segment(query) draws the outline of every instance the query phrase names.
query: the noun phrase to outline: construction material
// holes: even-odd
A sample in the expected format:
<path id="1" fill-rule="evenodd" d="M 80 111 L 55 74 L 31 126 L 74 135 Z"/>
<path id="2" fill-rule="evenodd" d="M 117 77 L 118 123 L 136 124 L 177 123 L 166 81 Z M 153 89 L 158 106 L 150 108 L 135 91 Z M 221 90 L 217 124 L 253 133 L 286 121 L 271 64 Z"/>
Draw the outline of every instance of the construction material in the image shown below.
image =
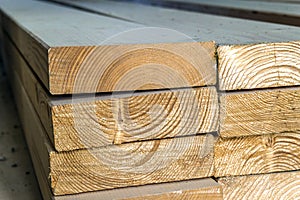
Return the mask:
<path id="1" fill-rule="evenodd" d="M 286 199 L 295 199 L 299 198 L 300 194 L 299 189 L 300 182 L 299 181 L 300 175 L 300 171 L 295 171 L 291 172 L 286 172 L 267 174 L 255 175 L 245 176 L 227 177 L 221 178 L 217 181 L 222 185 L 223 191 L 224 200 L 239 199 L 249 199 L 253 200 L 264 199 L 271 199 L 275 200 Z"/>
<path id="2" fill-rule="evenodd" d="M 296 132 L 300 130 L 299 122 L 300 112 L 300 88 L 296 87 L 290 88 L 276 89 L 239 92 L 233 92 L 220 94 L 220 127 L 219 132 L 221 137 L 225 138 L 230 137 L 236 137 L 254 135 L 260 135 L 274 133 Z"/>
<path id="3" fill-rule="evenodd" d="M 149 4 L 159 6 L 197 12 L 217 15 L 234 17 L 253 20 L 270 22 L 282 24 L 293 25 L 300 26 L 299 18 L 300 18 L 299 12 L 300 6 L 296 4 L 288 4 L 293 1 L 284 0 L 280 1 L 272 0 L 274 1 L 257 1 L 235 0 L 225 0 L 227 1 L 217 0 L 212 1 L 206 0 L 146 0 L 142 0 L 138 2 L 140 3 Z M 56 0 L 54 1 L 74 6 L 79 6 L 83 3 L 79 1 L 61 0 Z"/>
<path id="4" fill-rule="evenodd" d="M 141 38 L 134 35 L 126 40 L 113 36 L 130 30 L 145 27 L 138 24 L 119 20 L 107 17 L 95 15 L 43 2 L 31 1 L 15 3 L 11 1 L 1 0 L 1 7 L 3 14 L 3 29 L 11 38 L 46 88 L 53 94 L 67 94 L 124 91 L 169 88 L 212 85 L 216 83 L 215 60 L 214 55 L 215 51 L 214 42 L 206 42 L 202 43 L 194 42 L 183 43 L 189 41 L 186 37 L 181 37 L 182 41 L 176 37 L 174 38 L 164 37 L 164 31 L 156 37 L 145 36 Z M 178 75 L 169 82 L 164 79 L 167 74 Z M 36 10 L 34 18 L 29 14 Z M 126 79 L 126 83 L 122 83 L 122 79 Z M 145 68 L 146 63 L 151 66 Z"/>
<path id="5" fill-rule="evenodd" d="M 261 44 L 237 46 L 222 46 L 218 48 L 219 66 L 219 72 L 220 90 L 236 90 L 245 89 L 266 88 L 299 85 L 300 76 L 299 71 L 300 64 L 299 55 L 299 42 L 287 42 L 285 43 L 275 43 Z"/>
<path id="6" fill-rule="evenodd" d="M 203 193 L 208 193 L 210 198 L 221 198 L 219 185 L 209 178 L 213 176 L 223 180 L 227 176 L 232 176 L 251 175 L 300 170 L 299 157 L 298 97 L 300 81 L 299 76 L 299 27 L 265 23 L 154 7 L 123 2 L 105 1 L 98 2 L 92 1 L 77 2 L 63 1 L 64 6 L 56 3 L 29 1 L 17 4 L 13 1 L 0 0 L 2 13 L 1 18 L 5 50 L 8 57 L 8 69 L 15 94 L 26 137 L 32 153 L 44 198 L 64 199 L 79 198 L 79 199 L 112 196 L 117 199 L 124 194 L 127 199 L 203 198 Z M 33 19 L 27 15 L 35 10 L 39 10 Z M 221 136 L 215 145 L 217 130 Z M 220 119 L 219 114 L 217 91 L 219 91 Z M 204 185 L 193 187 L 192 182 Z M 51 30 L 45 29 L 46 21 Z M 178 194 L 179 186 L 184 189 Z M 137 194 L 140 189 L 144 195 Z M 150 28 L 146 26 L 153 26 L 161 28 Z"/>
<path id="7" fill-rule="evenodd" d="M 22 115 L 23 126 L 29 146 L 36 146 L 37 152 L 41 160 L 46 176 L 49 176 L 54 195 L 71 194 L 105 189 L 164 182 L 193 179 L 212 176 L 213 172 L 213 149 L 211 148 L 214 141 L 213 135 L 206 135 L 172 139 L 158 140 L 117 145 L 113 145 L 101 148 L 57 153 L 52 148 L 37 115 L 33 109 L 32 105 L 28 106 L 29 100 L 22 85 L 15 73 L 14 78 L 15 95 L 24 102 L 18 104 L 24 108 L 19 111 Z M 180 169 L 180 173 L 176 172 Z"/>
<path id="8" fill-rule="evenodd" d="M 67 0 L 58 0 L 78 7 L 91 10 L 100 14 L 105 14 L 141 23 L 146 25 L 164 27 L 178 30 L 190 35 L 198 41 L 212 40 L 216 41 L 218 48 L 218 64 L 219 84 L 220 90 L 233 90 L 263 88 L 299 85 L 300 81 L 299 66 L 299 42 L 290 42 L 299 40 L 299 36 L 294 34 L 300 30 L 300 28 L 267 23 L 257 22 L 231 18 L 179 11 L 142 5 L 138 5 L 131 3 L 104 1 L 99 2 L 95 1 L 81 1 L 71 2 Z M 182 24 L 182 19 L 189 19 Z M 152 17 L 157 15 L 157 19 Z M 283 31 L 288 34 L 282 34 Z"/>
<path id="9" fill-rule="evenodd" d="M 275 172 L 291 171 L 300 169 L 300 159 L 299 161 L 300 153 L 300 136 L 299 132 L 263 135 L 261 136 L 253 136 L 243 137 L 224 139 L 220 139 L 216 142 L 214 152 L 215 173 L 214 176 L 219 177 L 237 175 L 257 174 Z"/>
<path id="10" fill-rule="evenodd" d="M 216 89 L 213 87 L 151 92 L 108 95 L 89 97 L 52 97 L 45 91 L 13 44 L 10 41 L 8 37 L 5 37 L 5 50 L 9 61 L 10 67 L 16 71 L 36 110 L 56 150 L 63 151 L 104 146 L 115 143 L 117 144 L 135 141 L 193 135 L 200 133 L 216 132 L 218 124 L 218 101 Z"/>

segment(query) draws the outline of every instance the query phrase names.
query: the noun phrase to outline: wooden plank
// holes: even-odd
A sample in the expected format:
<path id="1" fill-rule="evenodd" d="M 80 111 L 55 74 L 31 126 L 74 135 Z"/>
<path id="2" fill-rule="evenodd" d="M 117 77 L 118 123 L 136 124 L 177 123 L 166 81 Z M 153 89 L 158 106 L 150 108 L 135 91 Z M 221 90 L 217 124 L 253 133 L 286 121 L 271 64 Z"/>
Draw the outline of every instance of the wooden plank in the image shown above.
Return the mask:
<path id="1" fill-rule="evenodd" d="M 247 19 L 270 22 L 282 24 L 293 25 L 300 26 L 299 18 L 300 18 L 299 12 L 300 6 L 296 4 L 288 4 L 292 1 L 266 1 L 256 1 L 234 0 L 228 0 L 224 1 L 218 0 L 211 1 L 207 0 L 148 0 L 143 1 L 143 0 L 138 3 L 151 4 L 149 5 L 159 6 L 197 12 L 213 14 L 217 15 L 234 17 Z M 63 0 L 62 1 L 64 3 L 65 1 L 71 5 L 75 5 L 79 4 L 77 1 L 73 3 L 67 0 Z M 132 0 L 126 0 L 129 1 L 134 1 Z M 59 2 L 62 0 L 57 1 Z"/>
<path id="2" fill-rule="evenodd" d="M 214 136 L 211 134 L 169 139 L 130 143 L 119 145 L 113 145 L 94 149 L 63 152 L 58 153 L 52 148 L 45 131 L 40 122 L 37 114 L 32 116 L 24 108 L 20 113 L 29 119 L 33 118 L 36 120 L 29 120 L 31 123 L 23 122 L 24 130 L 29 129 L 26 133 L 27 140 L 32 140 L 33 143 L 41 153 L 42 167 L 50 179 L 53 192 L 56 195 L 70 194 L 124 187 L 142 185 L 153 183 L 159 183 L 186 180 L 198 178 L 209 177 L 213 175 L 213 150 Z M 28 98 L 24 93 L 25 90 L 18 79 L 16 72 L 13 78 L 18 82 L 16 88 L 22 88 L 22 93 L 15 94 L 21 99 Z M 20 104 L 21 108 L 26 105 Z"/>
<path id="3" fill-rule="evenodd" d="M 221 178 L 217 181 L 222 185 L 224 197 L 224 200 L 239 199 L 250 199 L 254 200 L 263 199 L 272 199 L 276 200 L 285 199 L 297 199 L 300 195 L 299 191 L 300 179 L 300 171 L 294 171 L 292 172 L 286 172 L 267 174 L 253 175 L 245 176 L 229 177 Z"/>
<path id="4" fill-rule="evenodd" d="M 17 73 L 10 68 L 9 73 L 20 116 L 25 134 L 33 160 L 38 179 L 45 199 L 92 199 L 100 197 L 106 199 L 141 199 L 140 194 L 144 198 L 151 199 L 162 198 L 160 199 L 187 198 L 197 198 L 222 199 L 222 192 L 220 187 L 216 182 L 211 179 L 203 179 L 188 181 L 150 185 L 105 191 L 63 196 L 53 196 L 50 190 L 50 181 L 48 178 L 52 179 L 55 174 L 52 163 L 59 160 L 52 161 L 53 157 L 69 157 L 69 159 L 60 161 L 66 163 L 57 167 L 62 169 L 65 164 L 70 164 L 73 159 L 80 158 L 81 160 L 75 171 L 73 166 L 66 166 L 65 171 L 61 171 L 60 178 L 64 177 L 62 173 L 71 172 L 72 167 L 75 177 L 77 173 L 77 179 L 72 181 L 72 175 L 65 179 L 72 182 L 73 187 L 77 186 L 76 190 L 79 190 L 81 181 L 85 180 L 84 176 L 80 176 L 80 166 L 84 168 L 82 170 L 89 174 L 93 172 L 93 168 L 98 164 L 87 162 L 91 155 L 86 158 L 75 155 L 85 152 L 89 155 L 88 151 L 79 151 L 60 153 L 56 153 L 52 148 L 42 126 L 39 118 L 33 107 L 33 106 L 22 85 Z M 201 159 L 197 161 L 189 160 L 189 164 L 185 163 L 188 160 L 183 156 L 177 166 L 180 172 L 188 170 L 190 164 L 199 163 Z M 166 171 L 161 167 L 158 173 L 161 173 L 161 176 L 172 176 L 175 172 L 175 177 L 178 170 Z M 111 173 L 104 174 L 100 171 L 95 173 L 94 178 L 101 178 L 103 179 Z M 212 155 L 209 153 L 206 158 L 202 158 L 208 162 L 212 162 Z M 148 177 L 139 170 L 138 176 L 142 179 Z M 123 184 L 128 177 L 117 176 Z M 188 139 L 179 139 L 182 144 L 188 144 Z M 124 146 L 131 147 L 137 146 L 136 151 L 142 144 L 134 145 L 130 144 Z M 199 150 L 194 152 L 191 148 L 188 157 L 195 153 L 199 153 Z M 204 136 L 193 138 L 197 141 L 204 139 Z M 162 143 L 166 143 L 163 141 L 156 143 L 159 150 Z M 108 182 L 102 180 L 105 187 L 109 187 Z M 98 149 L 100 154 L 107 151 L 103 149 Z M 96 185 L 91 185 L 89 189 L 102 186 Z M 191 169 L 194 174 L 200 173 L 195 169 Z M 136 178 L 132 177 L 131 181 L 141 182 L 141 180 L 133 180 Z M 175 147 L 171 150 L 178 152 Z M 208 171 L 212 172 L 211 165 Z M 202 151 L 202 157 L 204 153 L 207 149 Z M 112 173 L 117 170 L 112 168 Z M 203 173 L 206 169 L 200 169 Z M 57 180 L 56 185 L 61 183 Z M 156 164 L 160 165 L 163 163 L 159 162 Z M 106 149 L 111 150 L 111 146 Z M 73 158 L 68 156 L 73 154 Z M 176 141 L 174 145 L 179 144 Z M 153 175 L 149 175 L 149 179 Z M 58 185 L 51 186 L 59 187 Z M 94 182 L 93 179 L 89 181 Z M 145 144 L 149 144 L 147 141 Z M 200 144 L 194 144 L 197 146 Z M 207 168 L 203 165 L 202 167 Z"/>
<path id="5" fill-rule="evenodd" d="M 55 5 L 45 2 L 32 1 L 28 0 L 20 2 L 16 1 L 1 0 L 0 7 L 2 11 L 4 29 L 18 47 L 30 65 L 48 90 L 53 94 L 87 93 L 155 89 L 212 85 L 216 84 L 215 57 L 215 47 L 213 42 L 196 42 L 180 34 L 168 36 L 164 30 L 156 31 L 155 36 L 142 25 L 113 18 L 91 14 Z M 164 79 L 164 74 L 179 76 L 171 80 Z M 135 31 L 138 27 L 143 32 Z M 34 11 L 35 15 L 31 15 Z"/>
<path id="6" fill-rule="evenodd" d="M 101 14 L 108 14 L 128 19 L 151 26 L 167 27 L 173 29 L 189 34 L 194 38 L 198 38 L 203 41 L 207 38 L 211 40 L 215 40 L 218 45 L 218 58 L 219 84 L 221 90 L 232 90 L 262 88 L 299 85 L 300 81 L 299 61 L 299 42 L 290 42 L 293 41 L 299 41 L 299 34 L 295 34 L 299 29 L 298 27 L 286 26 L 274 24 L 237 19 L 175 10 L 121 2 L 101 1 L 81 1 L 57 0 L 56 1 L 71 4 Z M 153 15 L 158 17 L 153 19 Z"/>
<path id="7" fill-rule="evenodd" d="M 299 122 L 300 112 L 300 87 L 293 87 L 291 88 L 265 90 L 241 92 L 222 93 L 220 96 L 220 125 L 219 130 L 220 136 L 224 138 L 231 137 L 236 137 L 254 135 L 260 135 L 274 133 L 296 132 L 300 130 Z"/>
<path id="8" fill-rule="evenodd" d="M 245 89 L 264 88 L 299 85 L 300 76 L 299 71 L 300 62 L 299 61 L 299 49 L 300 45 L 299 42 L 286 42 L 282 43 L 274 43 L 238 46 L 223 46 L 218 48 L 219 64 L 219 72 L 220 90 L 236 90 Z"/>
<path id="9" fill-rule="evenodd" d="M 5 49 L 10 67 L 16 71 L 19 75 L 23 85 L 35 107 L 51 141 L 57 151 L 65 151 L 86 148 L 90 148 L 136 141 L 193 135 L 200 133 L 216 132 L 218 125 L 218 97 L 215 87 L 146 92 L 138 92 L 134 93 L 81 97 L 54 97 L 49 95 L 40 84 L 18 51 L 6 35 L 5 40 Z"/>
<path id="10" fill-rule="evenodd" d="M 272 134 L 257 136 L 253 136 L 224 139 L 220 139 L 216 142 L 214 152 L 215 150 L 215 172 L 214 177 L 220 177 L 234 175 L 260 174 L 262 173 L 279 172 L 296 170 L 300 170 L 300 136 L 299 132 L 286 132 L 288 133 Z"/>

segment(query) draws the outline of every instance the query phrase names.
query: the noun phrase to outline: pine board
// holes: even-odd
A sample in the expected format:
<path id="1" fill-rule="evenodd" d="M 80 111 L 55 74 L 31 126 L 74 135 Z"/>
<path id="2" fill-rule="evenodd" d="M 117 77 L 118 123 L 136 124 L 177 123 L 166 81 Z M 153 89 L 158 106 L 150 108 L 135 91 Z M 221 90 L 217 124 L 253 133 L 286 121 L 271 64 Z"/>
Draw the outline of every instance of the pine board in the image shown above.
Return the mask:
<path id="1" fill-rule="evenodd" d="M 212 1 L 206 0 L 151 0 L 147 1 L 138 1 L 141 3 L 149 4 L 157 6 L 161 6 L 165 7 L 197 12 L 213 14 L 217 15 L 234 17 L 247 19 L 270 22 L 282 24 L 293 25 L 300 26 L 299 18 L 300 18 L 299 12 L 300 6 L 296 4 L 288 4 L 292 1 L 265 1 L 256 1 L 234 0 L 225 0 L 227 1 L 217 0 Z M 76 0 L 74 4 L 77 2 Z"/>
<path id="2" fill-rule="evenodd" d="M 2 12 L 3 21 L 2 25 L 4 30 L 11 38 L 46 88 L 53 94 L 90 93 L 157 89 L 212 85 L 216 84 L 215 56 L 215 43 L 210 41 L 198 42 L 182 35 L 168 36 L 165 31 L 156 32 L 154 37 L 152 33 L 147 30 L 145 26 L 135 23 L 110 17 L 96 15 L 56 5 L 46 2 L 33 1 L 1 0 L 0 5 Z M 170 80 L 164 76 L 177 76 Z M 142 30 L 143 34 L 135 30 Z"/>
<path id="3" fill-rule="evenodd" d="M 49 190 L 51 181 L 55 190 L 54 194 L 58 194 L 56 188 L 60 188 L 61 181 L 66 181 L 65 189 L 68 193 L 90 191 L 99 189 L 110 188 L 109 184 L 110 180 L 105 181 L 106 176 L 113 176 L 113 172 L 117 169 L 110 169 L 108 174 L 104 174 L 97 170 L 98 165 L 101 161 L 95 160 L 89 151 L 82 150 L 71 152 L 58 153 L 53 150 L 46 135 L 35 110 L 20 81 L 16 72 L 10 69 L 9 74 L 23 127 L 30 150 L 41 189 L 45 199 L 91 199 L 95 198 L 114 199 L 141 199 L 140 195 L 147 199 L 197 198 L 222 199 L 222 192 L 220 187 L 216 182 L 211 179 L 202 179 L 170 183 L 164 183 L 156 185 L 150 185 L 112 190 L 63 196 L 53 196 L 52 192 Z M 161 172 L 162 179 L 168 179 L 168 176 L 177 176 L 178 169 L 181 173 L 186 170 L 192 172 L 185 175 L 184 179 L 200 173 L 212 175 L 212 153 L 207 149 L 199 149 L 201 141 L 206 140 L 206 144 L 213 141 L 212 137 L 197 136 L 170 140 L 149 142 L 132 144 L 116 147 L 117 151 L 114 153 L 121 153 L 120 149 L 124 147 L 133 150 L 136 146 L 135 150 L 141 151 L 140 154 L 147 153 L 142 151 L 147 149 L 141 146 L 150 146 L 155 143 L 158 150 L 167 142 L 176 145 L 167 150 L 173 151 L 174 155 L 182 150 L 187 150 L 178 161 L 174 163 L 175 170 L 161 168 L 158 166 L 164 162 L 157 162 L 158 171 L 153 173 L 157 175 Z M 143 174 L 143 169 L 140 169 L 136 176 L 130 176 L 130 172 L 125 176 L 118 175 L 114 180 L 120 184 L 116 187 L 124 186 L 125 182 L 129 180 L 138 183 L 142 183 L 144 179 L 151 179 L 152 174 Z M 97 156 L 96 150 L 100 154 L 111 152 L 111 146 L 106 149 L 93 149 L 94 156 Z M 120 166 L 124 165 L 124 169 L 126 172 L 125 166 L 122 160 L 111 160 L 112 163 Z M 193 163 L 200 164 L 200 160 L 209 161 L 204 165 L 196 167 Z M 176 149 L 180 146 L 190 144 L 192 145 L 187 149 Z M 142 166 L 137 161 L 136 166 L 132 166 L 129 170 L 134 170 Z M 155 152 L 152 154 L 148 155 L 148 161 L 155 158 Z M 53 184 L 53 178 L 59 175 L 59 179 Z M 78 158 L 78 165 L 71 164 L 72 160 L 76 162 Z M 66 177 L 62 174 L 70 172 L 70 176 Z M 91 183 L 82 186 L 84 180 Z M 85 176 L 88 174 L 94 178 L 89 179 Z M 127 163 L 128 155 L 123 155 Z M 94 159 L 95 162 L 89 162 L 88 159 Z M 109 155 L 109 157 L 113 156 L 119 157 L 121 155 Z M 192 154 L 195 154 L 196 158 L 191 158 Z M 82 153 L 87 156 L 81 157 Z M 98 177 L 98 184 L 95 183 Z M 201 155 L 206 157 L 199 158 Z M 101 156 L 104 160 L 108 159 Z M 164 156 L 161 159 L 166 160 Z M 155 151 L 155 147 L 151 150 Z M 154 165 L 153 161 L 150 165 Z M 135 156 L 132 156 L 133 161 Z M 196 142 L 193 144 L 189 142 Z M 185 156 L 189 157 L 188 160 Z M 55 170 L 60 169 L 60 171 Z"/>
<path id="4" fill-rule="evenodd" d="M 299 122 L 300 112 L 300 87 L 291 87 L 291 88 L 263 90 L 240 92 L 220 93 L 220 125 L 219 130 L 220 136 L 224 138 L 254 135 L 260 135 L 274 133 L 296 132 L 300 130 Z"/>
<path id="5" fill-rule="evenodd" d="M 214 135 L 210 134 L 179 138 L 130 143 L 119 145 L 113 145 L 95 149 L 71 151 L 67 152 L 56 152 L 51 145 L 46 133 L 39 120 L 37 113 L 30 115 L 29 114 L 34 112 L 23 109 L 26 105 L 19 103 L 20 111 L 20 115 L 24 115 L 23 120 L 28 119 L 32 119 L 23 122 L 23 127 L 26 132 L 27 141 L 31 141 L 30 146 L 36 146 L 41 160 L 40 168 L 42 167 L 47 177 L 49 177 L 52 190 L 55 195 L 73 194 L 108 189 L 142 185 L 154 183 L 159 183 L 210 177 L 213 175 L 213 151 Z M 22 91 L 15 94 L 20 100 L 29 101 L 21 82 L 18 78 L 15 72 L 12 79 L 14 87 Z"/>
<path id="6" fill-rule="evenodd" d="M 113 94 L 109 94 L 98 96 L 56 97 L 49 95 L 42 86 L 31 71 L 30 68 L 6 35 L 4 45 L 10 67 L 18 73 L 23 85 L 35 107 L 51 141 L 57 151 L 64 151 L 105 146 L 113 143 L 118 144 L 129 142 L 153 139 L 169 138 L 179 136 L 195 135 L 197 133 L 201 133 L 216 132 L 218 127 L 218 97 L 215 87 L 207 87 L 187 89 L 160 91 Z"/>
<path id="7" fill-rule="evenodd" d="M 229 177 L 221 178 L 217 181 L 222 185 L 223 190 L 224 200 L 239 199 L 252 199 L 250 200 L 268 199 L 278 200 L 285 199 L 298 199 L 300 195 L 300 189 L 299 191 L 300 183 L 299 181 L 300 177 L 300 171 L 294 171 L 292 172 L 286 172 L 266 174 L 243 176 Z"/>
<path id="8" fill-rule="evenodd" d="M 287 133 L 275 134 L 271 134 L 259 136 L 252 136 L 224 139 L 220 139 L 216 142 L 214 150 L 215 154 L 214 156 L 215 170 L 214 176 L 219 177 L 241 175 L 255 174 L 290 171 L 300 169 L 300 136 L 299 132 L 285 132 Z"/>
<path id="9" fill-rule="evenodd" d="M 218 58 L 218 75 L 220 90 L 233 90 L 263 88 L 299 85 L 300 81 L 299 61 L 299 32 L 299 28 L 297 27 L 239 19 L 195 13 L 183 11 L 123 2 L 99 1 L 90 0 L 86 1 L 55 0 L 55 1 L 69 5 L 95 13 L 104 14 L 125 18 L 134 21 L 151 26 L 165 27 L 179 31 L 189 35 L 197 40 L 204 41 L 207 39 L 216 41 L 218 48 L 217 54 Z"/>

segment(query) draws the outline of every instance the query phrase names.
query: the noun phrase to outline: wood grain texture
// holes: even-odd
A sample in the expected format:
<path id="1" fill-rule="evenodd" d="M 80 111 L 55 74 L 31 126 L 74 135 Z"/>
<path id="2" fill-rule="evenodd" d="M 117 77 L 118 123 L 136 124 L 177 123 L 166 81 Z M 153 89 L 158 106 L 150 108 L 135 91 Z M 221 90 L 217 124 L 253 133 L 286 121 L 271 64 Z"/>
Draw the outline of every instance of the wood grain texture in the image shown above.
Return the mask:
<path id="1" fill-rule="evenodd" d="M 213 136 L 209 135 L 170 139 L 115 145 L 97 149 L 83 150 L 58 153 L 50 152 L 50 169 L 51 185 L 55 195 L 70 194 L 91 191 L 130 186 L 142 185 L 152 183 L 158 183 L 192 179 L 212 176 L 213 172 L 213 153 L 212 149 L 213 141 Z"/>
<path id="2" fill-rule="evenodd" d="M 156 44 L 120 45 L 116 45 L 92 47 L 57 47 L 49 49 L 49 56 L 50 84 L 53 82 L 52 93 L 58 94 L 60 89 L 68 93 L 82 93 L 82 91 L 91 93 L 96 92 L 127 91 L 159 89 L 213 85 L 216 83 L 216 74 L 214 54 L 215 52 L 215 47 L 213 42 L 188 42 L 190 43 Z M 69 65 L 72 67 L 65 67 Z"/>
<path id="3" fill-rule="evenodd" d="M 271 199 L 275 200 L 288 199 L 298 199 L 300 195 L 300 189 L 299 191 L 300 183 L 299 181 L 300 177 L 300 171 L 295 171 L 293 172 L 285 172 L 268 174 L 254 175 L 245 176 L 229 177 L 219 178 L 218 183 L 222 184 L 224 200 L 239 199 L 250 199 L 254 200 L 263 199 Z"/>
<path id="4" fill-rule="evenodd" d="M 115 98 L 106 100 L 97 100 L 90 102 L 75 103 L 71 104 L 55 105 L 51 106 L 54 141 L 56 149 L 60 151 L 63 150 L 104 146 L 112 143 L 117 144 L 136 141 L 193 135 L 197 133 L 204 133 L 217 131 L 218 123 L 218 105 L 217 92 L 212 86 L 208 88 L 195 89 L 135 96 L 119 99 Z"/>
<path id="5" fill-rule="evenodd" d="M 262 22 L 232 18 L 192 12 L 143 5 L 134 3 L 110 1 L 82 0 L 73 1 L 69 0 L 52 0 L 52 1 L 65 3 L 80 9 L 101 15 L 108 15 L 113 17 L 117 17 L 140 23 L 149 26 L 162 27 L 178 31 L 187 35 L 197 41 L 216 41 L 218 46 L 229 45 L 239 45 L 276 42 L 299 40 L 299 32 L 300 28 L 296 27 Z M 281 34 L 284 32 L 289 34 Z M 153 16 L 158 16 L 154 18 Z"/>
<path id="6" fill-rule="evenodd" d="M 225 139 L 219 139 L 215 145 L 215 172 L 214 177 L 220 177 L 234 175 L 259 174 L 263 173 L 278 172 L 297 170 L 300 169 L 300 142 L 300 136 L 299 132 L 287 132 L 287 133 L 263 135 L 264 136 L 253 136 Z"/>
<path id="7" fill-rule="evenodd" d="M 46 92 L 32 72 L 29 67 L 8 37 L 5 37 L 5 51 L 10 67 L 16 71 L 36 110 L 46 130 L 49 137 L 57 151 L 67 151 L 71 150 L 104 146 L 115 143 L 117 144 L 136 141 L 192 135 L 199 133 L 216 132 L 218 125 L 218 99 L 215 87 L 200 88 L 160 91 L 128 93 L 129 94 L 110 94 L 98 96 L 68 97 L 53 97 Z"/>
<path id="8" fill-rule="evenodd" d="M 194 198 L 205 197 L 211 199 L 221 199 L 222 195 L 221 190 L 219 185 L 211 179 L 204 179 L 155 185 L 150 185 L 106 191 L 54 197 L 49 189 L 51 182 L 54 190 L 61 189 L 60 186 L 65 180 L 64 192 L 69 193 L 76 193 L 114 187 L 114 182 L 119 187 L 131 184 L 143 184 L 155 182 L 172 181 L 181 179 L 190 179 L 205 176 L 212 176 L 213 167 L 213 150 L 212 145 L 214 138 L 212 135 L 181 138 L 171 140 L 153 141 L 141 143 L 136 143 L 117 146 L 112 146 L 100 149 L 83 150 L 59 153 L 55 152 L 52 147 L 38 116 L 16 72 L 9 68 L 9 74 L 23 127 L 33 160 L 38 179 L 45 199 L 53 198 L 56 199 L 89 199 L 106 197 L 110 199 L 140 199 L 135 195 L 142 195 L 149 199 L 159 198 L 164 199 L 189 197 Z M 143 168 L 143 165 L 149 165 L 149 168 Z M 179 156 L 174 160 L 175 156 Z"/>
<path id="9" fill-rule="evenodd" d="M 214 42 L 196 42 L 188 37 L 181 36 L 167 37 L 163 30 L 157 31 L 154 38 L 146 29 L 142 33 L 151 35 L 139 35 L 134 30 L 145 26 L 127 21 L 91 14 L 43 2 L 33 1 L 17 2 L 1 0 L 1 8 L 4 16 L 3 25 L 4 29 L 18 47 L 30 65 L 49 91 L 53 94 L 87 93 L 121 91 L 149 89 L 171 88 L 197 86 L 212 85 L 216 83 L 215 56 L 215 47 Z M 34 18 L 30 13 L 35 12 Z M 162 75 L 166 74 L 167 78 Z"/>
<path id="10" fill-rule="evenodd" d="M 199 38 L 203 41 L 208 36 L 218 44 L 218 63 L 220 90 L 232 90 L 247 89 L 299 85 L 299 41 L 299 37 L 294 37 L 292 32 L 294 27 L 258 22 L 202 14 L 142 5 L 137 5 L 133 3 L 89 0 L 84 1 L 55 0 L 55 1 L 74 6 L 84 9 L 88 11 L 120 17 L 148 25 L 166 27 L 194 34 L 193 38 Z M 181 19 L 190 19 L 183 23 Z M 153 20 L 153 15 L 159 16 Z M 275 16 L 271 18 L 277 19 Z M 282 34 L 285 32 L 289 34 Z"/>
<path id="11" fill-rule="evenodd" d="M 218 48 L 219 66 L 218 65 L 220 89 L 223 90 L 236 90 L 245 89 L 264 88 L 299 85 L 300 75 L 300 70 L 299 49 L 300 45 L 299 42 L 284 42 L 282 43 L 256 44 L 257 45 L 230 46 L 222 46 Z"/>
<path id="12" fill-rule="evenodd" d="M 300 88 L 296 87 L 291 88 L 266 90 L 224 93 L 220 95 L 220 125 L 219 130 L 220 136 L 224 138 L 231 137 L 236 137 L 254 135 L 260 135 L 274 133 L 295 132 L 300 130 L 299 122 L 300 112 Z"/>

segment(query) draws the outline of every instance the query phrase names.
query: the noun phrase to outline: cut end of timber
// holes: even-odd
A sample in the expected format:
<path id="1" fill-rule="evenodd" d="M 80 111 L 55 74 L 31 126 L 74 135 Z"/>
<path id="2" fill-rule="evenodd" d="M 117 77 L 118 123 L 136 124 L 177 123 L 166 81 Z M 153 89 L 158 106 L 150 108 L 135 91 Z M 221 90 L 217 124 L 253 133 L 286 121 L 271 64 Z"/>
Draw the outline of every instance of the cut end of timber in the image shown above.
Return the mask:
<path id="1" fill-rule="evenodd" d="M 53 130 L 56 150 L 61 151 L 99 147 L 107 145 L 155 139 L 170 138 L 181 136 L 190 136 L 196 133 L 203 133 L 216 132 L 218 125 L 218 115 L 219 113 L 217 92 L 215 87 L 201 87 L 201 88 L 167 91 L 156 93 L 147 92 L 128 97 L 116 98 L 101 100 L 95 98 L 93 102 L 83 102 L 71 104 L 63 104 L 52 107 Z"/>
<path id="2" fill-rule="evenodd" d="M 234 90 L 249 89 L 264 88 L 300 85 L 300 42 L 294 42 L 270 43 L 248 45 L 244 45 L 222 46 L 218 47 L 219 78 L 220 90 Z"/>
<path id="3" fill-rule="evenodd" d="M 296 170 L 300 169 L 300 144 L 299 146 L 300 136 L 299 132 L 292 133 L 270 134 L 269 135 L 255 136 L 241 137 L 225 139 L 220 139 L 216 142 L 214 151 L 215 155 L 214 159 L 215 169 L 215 177 L 233 176 L 238 175 L 260 174 L 263 173 L 280 172 Z"/>
<path id="4" fill-rule="evenodd" d="M 131 143 L 119 145 L 113 145 L 101 148 L 75 151 L 63 152 L 52 154 L 50 158 L 51 185 L 55 195 L 59 195 L 79 193 L 100 190 L 150 184 L 194 179 L 198 178 L 211 177 L 213 174 L 213 148 L 206 152 L 203 148 L 207 148 L 206 143 L 210 142 L 211 138 L 204 135 L 198 136 L 170 139 Z"/>
<path id="5" fill-rule="evenodd" d="M 272 199 L 276 200 L 285 199 L 298 199 L 300 195 L 299 184 L 300 186 L 300 171 L 294 171 L 292 172 L 284 172 L 268 174 L 241 176 L 229 177 L 221 178 L 217 181 L 222 185 L 223 191 L 223 195 L 224 199 Z"/>
<path id="6" fill-rule="evenodd" d="M 216 71 L 215 48 L 215 42 L 200 42 L 163 44 L 117 45 L 81 47 L 54 47 L 49 50 L 49 70 L 50 90 L 51 94 L 68 94 L 125 91 L 150 90 L 212 85 L 216 84 Z"/>
<path id="7" fill-rule="evenodd" d="M 221 137 L 225 138 L 255 135 L 260 135 L 276 133 L 295 132 L 300 130 L 300 87 L 289 87 L 291 88 L 262 90 L 257 90 L 242 92 L 228 92 L 220 95 L 220 128 L 219 132 Z"/>

